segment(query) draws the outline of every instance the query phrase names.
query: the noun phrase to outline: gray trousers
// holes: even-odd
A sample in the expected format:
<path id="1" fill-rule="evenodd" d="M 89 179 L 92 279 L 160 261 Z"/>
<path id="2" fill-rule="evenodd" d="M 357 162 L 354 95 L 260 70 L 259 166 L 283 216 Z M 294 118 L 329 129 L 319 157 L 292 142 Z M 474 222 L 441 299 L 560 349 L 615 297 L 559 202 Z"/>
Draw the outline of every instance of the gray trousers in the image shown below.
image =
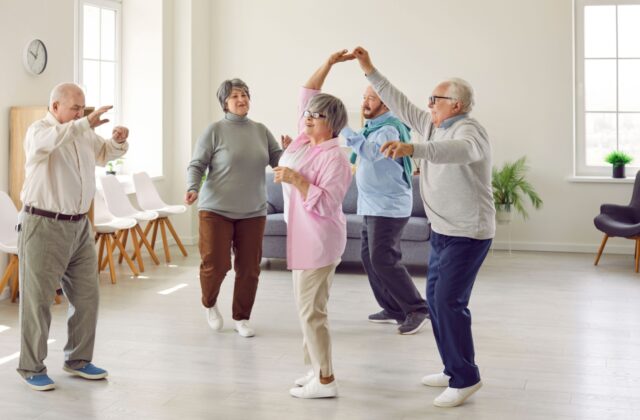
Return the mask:
<path id="1" fill-rule="evenodd" d="M 375 297 L 379 305 L 400 323 L 404 321 L 408 314 L 412 312 L 428 313 L 426 301 L 422 298 L 406 268 L 402 263 L 402 255 L 400 243 L 403 231 L 410 218 L 394 218 L 378 216 L 364 216 L 361 234 L 361 259 Z"/>
<path id="2" fill-rule="evenodd" d="M 64 350 L 66 364 L 72 368 L 81 368 L 92 360 L 95 337 L 99 299 L 97 260 L 92 228 L 90 222 L 86 217 L 78 221 L 61 221 L 34 215 L 24 214 L 18 244 L 20 287 L 20 308 L 21 346 L 18 373 L 24 377 L 46 373 L 47 369 L 43 362 L 47 355 L 47 343 L 51 321 L 51 305 L 60 283 L 69 302 L 67 318 L 68 338 Z"/>

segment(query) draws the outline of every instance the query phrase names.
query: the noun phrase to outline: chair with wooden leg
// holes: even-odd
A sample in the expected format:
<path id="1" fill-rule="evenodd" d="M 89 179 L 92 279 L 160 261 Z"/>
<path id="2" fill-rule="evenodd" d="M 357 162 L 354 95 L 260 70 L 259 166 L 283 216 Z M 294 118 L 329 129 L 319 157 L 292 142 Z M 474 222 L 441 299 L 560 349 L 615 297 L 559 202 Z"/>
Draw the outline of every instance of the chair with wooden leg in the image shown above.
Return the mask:
<path id="1" fill-rule="evenodd" d="M 133 174 L 133 180 L 135 187 L 137 200 L 139 205 L 142 210 L 156 211 L 159 215 L 158 219 L 154 220 L 148 224 L 145 230 L 145 235 L 153 228 L 151 245 L 154 249 L 158 230 L 159 228 L 161 233 L 166 263 L 171 263 L 171 258 L 165 227 L 169 230 L 180 250 L 185 258 L 188 254 L 168 217 L 170 216 L 185 213 L 187 208 L 183 205 L 168 205 L 163 201 L 149 176 L 146 172 Z"/>
<path id="2" fill-rule="evenodd" d="M 635 273 L 639 272 L 640 264 L 640 170 L 636 175 L 631 201 L 628 205 L 604 204 L 601 207 L 601 212 L 594 220 L 595 227 L 604 233 L 604 237 L 599 248 L 594 265 L 598 265 L 602 253 L 609 237 L 621 237 L 633 240 L 635 241 Z"/>
<path id="3" fill-rule="evenodd" d="M 16 230 L 16 226 L 18 222 L 18 212 L 9 196 L 4 192 L 0 190 L 0 252 L 9 254 L 9 262 L 0 281 L 0 294 L 9 283 L 11 291 L 11 297 L 14 303 L 18 293 L 18 249 L 17 245 L 18 239 L 18 234 Z"/>
<path id="4" fill-rule="evenodd" d="M 122 185 L 115 176 L 109 175 L 100 178 L 107 208 L 110 213 L 117 218 L 131 218 L 136 220 L 136 225 L 123 231 L 123 245 L 126 245 L 126 239 L 130 235 L 133 243 L 134 253 L 132 258 L 136 261 L 140 272 L 144 272 L 144 264 L 142 260 L 141 249 L 143 244 L 156 265 L 161 264 L 156 254 L 140 226 L 141 221 L 149 223 L 158 218 L 158 213 L 154 211 L 140 211 L 134 208 L 128 198 Z"/>
<path id="5" fill-rule="evenodd" d="M 99 272 L 109 266 L 110 277 L 112 285 L 116 283 L 116 277 L 113 251 L 117 248 L 128 264 L 134 277 L 136 277 L 140 274 L 134 263 L 127 253 L 121 241 L 122 232 L 135 227 L 138 222 L 132 218 L 117 218 L 110 214 L 103 197 L 101 193 L 97 191 L 94 201 L 94 230 L 96 234 L 96 240 L 99 244 L 99 249 L 98 262 Z"/>

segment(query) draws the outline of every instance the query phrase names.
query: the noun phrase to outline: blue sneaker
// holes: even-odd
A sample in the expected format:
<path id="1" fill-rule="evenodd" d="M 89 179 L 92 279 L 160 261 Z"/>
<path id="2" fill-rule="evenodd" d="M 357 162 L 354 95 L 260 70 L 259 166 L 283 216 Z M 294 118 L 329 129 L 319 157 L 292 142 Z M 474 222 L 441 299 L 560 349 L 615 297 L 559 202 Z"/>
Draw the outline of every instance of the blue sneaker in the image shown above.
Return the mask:
<path id="1" fill-rule="evenodd" d="M 87 363 L 84 367 L 78 369 L 74 369 L 70 367 L 66 364 L 63 366 L 63 370 L 74 375 L 79 376 L 86 379 L 93 380 L 97 380 L 105 378 L 108 376 L 108 372 L 105 370 L 97 367 L 91 363 Z"/>
<path id="2" fill-rule="evenodd" d="M 55 384 L 53 380 L 46 374 L 38 374 L 40 375 L 35 375 L 25 378 L 25 380 L 29 387 L 35 390 L 40 391 L 46 391 L 55 389 Z"/>

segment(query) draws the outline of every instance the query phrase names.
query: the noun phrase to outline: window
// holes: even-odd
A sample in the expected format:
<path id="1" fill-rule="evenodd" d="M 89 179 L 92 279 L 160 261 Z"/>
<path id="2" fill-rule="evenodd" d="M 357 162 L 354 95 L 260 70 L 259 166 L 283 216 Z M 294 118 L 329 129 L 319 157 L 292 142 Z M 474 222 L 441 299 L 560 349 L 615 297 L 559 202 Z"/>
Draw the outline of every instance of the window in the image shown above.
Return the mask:
<path id="1" fill-rule="evenodd" d="M 575 171 L 578 176 L 610 175 L 610 165 L 604 161 L 605 155 L 614 150 L 620 150 L 635 158 L 630 166 L 640 168 L 640 41 L 640 0 L 575 0 L 575 90 L 576 96 L 575 137 Z"/>
<path id="2" fill-rule="evenodd" d="M 121 116 L 121 90 L 120 86 L 121 62 L 120 40 L 121 36 L 121 8 L 120 1 L 110 0 L 78 0 L 77 19 L 77 52 L 76 79 L 78 84 L 83 87 L 87 106 L 96 106 L 113 105 L 113 109 L 104 116 L 111 121 L 95 129 L 97 133 L 106 138 L 110 138 L 113 126 L 118 123 Z"/>

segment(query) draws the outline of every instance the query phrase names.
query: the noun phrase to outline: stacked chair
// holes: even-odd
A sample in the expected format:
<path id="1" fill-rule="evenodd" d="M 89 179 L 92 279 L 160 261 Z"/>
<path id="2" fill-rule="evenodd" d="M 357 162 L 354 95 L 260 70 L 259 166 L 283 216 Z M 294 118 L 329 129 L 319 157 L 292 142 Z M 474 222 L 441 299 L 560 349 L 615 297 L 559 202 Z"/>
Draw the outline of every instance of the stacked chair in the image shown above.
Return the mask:
<path id="1" fill-rule="evenodd" d="M 186 207 L 183 205 L 169 205 L 164 202 L 159 195 L 149 176 L 146 172 L 133 174 L 133 179 L 135 187 L 138 204 L 142 210 L 157 212 L 159 217 L 151 221 L 146 227 L 144 234 L 147 235 L 151 229 L 153 229 L 151 243 L 151 247 L 154 248 L 159 228 L 161 233 L 166 263 L 170 263 L 171 259 L 165 227 L 169 230 L 179 248 L 186 258 L 187 252 L 168 217 L 186 212 Z"/>
<path id="2" fill-rule="evenodd" d="M 111 284 L 116 284 L 116 277 L 113 253 L 116 247 L 120 251 L 121 255 L 126 261 L 131 270 L 133 276 L 138 276 L 139 272 L 132 260 L 126 252 L 124 246 L 121 241 L 123 234 L 137 225 L 137 220 L 132 218 L 115 218 L 109 211 L 101 193 L 97 191 L 94 201 L 94 229 L 96 242 L 99 242 L 99 249 L 98 262 L 99 272 L 105 269 L 108 264 L 109 268 Z"/>
<path id="3" fill-rule="evenodd" d="M 138 265 L 139 272 L 144 272 L 144 265 L 141 250 L 143 244 L 156 266 L 160 263 L 157 256 L 140 226 L 141 221 L 149 223 L 157 219 L 160 215 L 155 211 L 139 211 L 133 207 L 128 198 L 122 185 L 115 176 L 108 175 L 100 178 L 107 208 L 112 215 L 117 218 L 123 218 L 134 219 L 136 222 L 134 226 L 122 230 L 121 238 L 123 247 L 126 247 L 128 236 L 131 235 L 134 251 L 132 258 Z M 124 257 L 124 253 L 120 255 L 120 263 Z"/>

